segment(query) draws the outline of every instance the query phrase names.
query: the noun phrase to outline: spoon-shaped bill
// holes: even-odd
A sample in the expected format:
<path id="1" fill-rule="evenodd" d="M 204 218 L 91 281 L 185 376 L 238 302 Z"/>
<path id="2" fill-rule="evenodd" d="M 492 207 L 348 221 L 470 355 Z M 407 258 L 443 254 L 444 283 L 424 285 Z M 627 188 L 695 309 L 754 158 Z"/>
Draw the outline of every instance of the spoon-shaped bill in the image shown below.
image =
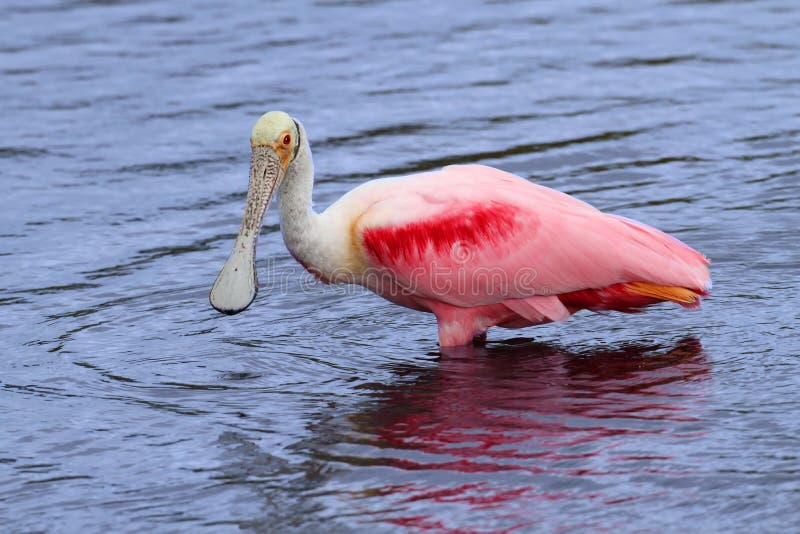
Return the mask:
<path id="1" fill-rule="evenodd" d="M 212 306 L 219 311 L 226 314 L 233 314 L 241 312 L 251 304 L 257 293 L 258 283 L 255 265 L 257 240 L 262 225 L 263 217 L 276 188 L 283 175 L 280 159 L 271 146 L 255 146 L 252 153 L 249 182 L 244 216 L 231 254 L 223 266 L 211 290 L 209 299 Z"/>

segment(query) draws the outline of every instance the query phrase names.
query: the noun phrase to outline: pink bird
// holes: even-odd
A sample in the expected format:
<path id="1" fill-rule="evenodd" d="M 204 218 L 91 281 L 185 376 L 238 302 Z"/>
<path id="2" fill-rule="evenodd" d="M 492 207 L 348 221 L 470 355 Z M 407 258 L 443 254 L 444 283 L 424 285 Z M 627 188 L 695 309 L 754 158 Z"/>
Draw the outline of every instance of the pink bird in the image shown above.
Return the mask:
<path id="1" fill-rule="evenodd" d="M 322 213 L 314 213 L 311 204 L 314 171 L 307 134 L 300 123 L 281 111 L 264 114 L 252 129 L 250 178 L 243 220 L 231 254 L 211 288 L 210 303 L 222 313 L 237 313 L 248 307 L 258 293 L 255 270 L 256 244 L 265 211 L 274 192 L 278 189 L 282 235 L 293 257 L 323 282 L 359 284 L 400 306 L 432 313 L 437 319 L 439 344 L 444 347 L 484 342 L 489 327 L 518 328 L 565 320 L 578 310 L 637 312 L 647 306 L 668 300 L 693 309 L 712 286 L 706 257 L 671 236 L 636 221 L 604 213 L 575 198 L 491 167 L 476 165 L 450 166 L 436 172 L 373 180 L 353 189 Z"/>

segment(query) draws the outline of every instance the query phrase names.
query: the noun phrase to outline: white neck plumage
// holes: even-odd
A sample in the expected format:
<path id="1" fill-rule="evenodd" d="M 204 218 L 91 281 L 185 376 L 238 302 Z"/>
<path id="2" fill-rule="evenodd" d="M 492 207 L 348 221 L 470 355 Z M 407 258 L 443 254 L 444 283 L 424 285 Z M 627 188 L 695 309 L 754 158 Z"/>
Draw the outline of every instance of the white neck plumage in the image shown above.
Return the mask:
<path id="1" fill-rule="evenodd" d="M 312 194 L 314 179 L 314 168 L 310 149 L 304 129 L 300 125 L 300 143 L 297 155 L 289 166 L 281 184 L 279 192 L 279 202 L 281 229 L 286 246 L 294 257 L 305 267 L 311 269 L 318 269 L 322 267 L 320 254 L 323 248 L 320 243 L 323 232 L 321 216 L 312 209 Z"/>

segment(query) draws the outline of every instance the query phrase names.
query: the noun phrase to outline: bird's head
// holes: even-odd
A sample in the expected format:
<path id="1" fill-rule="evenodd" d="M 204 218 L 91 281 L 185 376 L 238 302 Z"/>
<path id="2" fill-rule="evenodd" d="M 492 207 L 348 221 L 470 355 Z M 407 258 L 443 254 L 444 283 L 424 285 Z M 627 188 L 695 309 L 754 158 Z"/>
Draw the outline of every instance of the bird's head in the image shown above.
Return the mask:
<path id="1" fill-rule="evenodd" d="M 223 266 L 211 290 L 210 301 L 213 307 L 222 313 L 233 314 L 245 310 L 255 298 L 257 291 L 255 260 L 256 245 L 265 212 L 275 192 L 283 180 L 288 168 L 297 156 L 300 145 L 301 126 L 289 115 L 278 110 L 261 115 L 252 130 L 250 140 L 252 151 L 249 181 L 245 211 L 233 251 Z"/>
<path id="2" fill-rule="evenodd" d="M 279 111 L 272 111 L 261 116 L 252 129 L 250 140 L 254 158 L 251 164 L 256 162 L 256 156 L 260 158 L 276 158 L 280 162 L 280 166 L 284 172 L 296 156 L 299 146 L 300 129 L 298 124 L 289 114 Z"/>

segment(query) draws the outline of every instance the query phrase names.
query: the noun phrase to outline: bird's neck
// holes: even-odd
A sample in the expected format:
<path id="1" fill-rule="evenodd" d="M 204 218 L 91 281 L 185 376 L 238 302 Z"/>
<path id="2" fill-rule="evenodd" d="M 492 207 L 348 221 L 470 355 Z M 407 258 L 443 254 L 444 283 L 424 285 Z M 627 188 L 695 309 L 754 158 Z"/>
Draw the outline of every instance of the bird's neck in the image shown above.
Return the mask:
<path id="1" fill-rule="evenodd" d="M 318 241 L 320 237 L 320 217 L 312 208 L 312 193 L 314 177 L 313 163 L 307 141 L 304 140 L 295 159 L 287 171 L 280 188 L 279 201 L 282 234 L 286 245 L 293 256 L 308 269 L 318 268 L 320 259 L 316 257 L 320 248 Z"/>

